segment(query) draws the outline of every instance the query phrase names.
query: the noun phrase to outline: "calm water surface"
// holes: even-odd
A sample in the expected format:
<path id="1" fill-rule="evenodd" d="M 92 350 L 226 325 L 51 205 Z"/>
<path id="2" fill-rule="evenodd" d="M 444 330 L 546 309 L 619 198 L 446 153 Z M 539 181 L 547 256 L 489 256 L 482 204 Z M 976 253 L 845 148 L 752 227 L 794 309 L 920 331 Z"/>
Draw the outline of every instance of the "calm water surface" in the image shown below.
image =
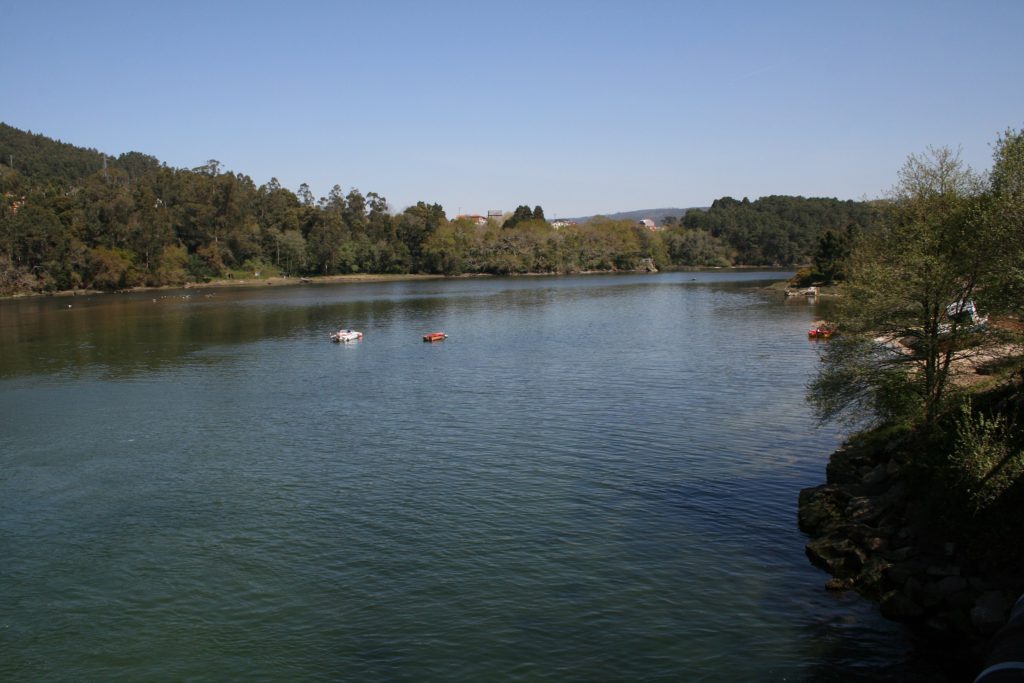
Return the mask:
<path id="1" fill-rule="evenodd" d="M 837 433 L 815 427 L 802 398 L 817 353 L 804 334 L 816 308 L 762 289 L 778 273 L 719 273 L 464 280 L 174 292 L 0 302 L 0 680 L 209 680 L 906 680 L 927 675 L 911 660 L 905 635 L 858 597 L 826 595 L 823 574 L 808 565 L 796 521 L 797 491 L 820 482 Z M 341 325 L 364 331 L 362 343 L 331 345 L 327 334 Z M 431 346 L 419 338 L 434 329 L 451 337 Z"/>

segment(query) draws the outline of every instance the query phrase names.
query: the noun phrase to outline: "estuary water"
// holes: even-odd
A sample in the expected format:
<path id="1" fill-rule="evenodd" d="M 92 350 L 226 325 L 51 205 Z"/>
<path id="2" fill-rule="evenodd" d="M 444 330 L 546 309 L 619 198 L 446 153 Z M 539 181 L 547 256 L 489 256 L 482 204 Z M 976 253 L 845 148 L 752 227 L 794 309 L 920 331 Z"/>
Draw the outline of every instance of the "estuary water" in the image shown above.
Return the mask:
<path id="1" fill-rule="evenodd" d="M 922 674 L 903 632 L 856 595 L 830 595 L 822 588 L 827 577 L 807 563 L 795 516 L 798 489 L 823 482 L 826 459 L 840 438 L 834 428 L 816 426 L 802 397 L 818 356 L 805 331 L 818 312 L 812 302 L 787 300 L 765 287 L 788 274 L 716 271 L 710 273 L 452 280 L 171 291 L 0 301 L 0 680 L 190 681 L 261 680 L 453 681 L 912 680 Z M 357 344 L 331 344 L 327 335 L 341 326 L 365 332 Z M 444 343 L 425 344 L 420 336 L 436 329 L 450 334 Z"/>

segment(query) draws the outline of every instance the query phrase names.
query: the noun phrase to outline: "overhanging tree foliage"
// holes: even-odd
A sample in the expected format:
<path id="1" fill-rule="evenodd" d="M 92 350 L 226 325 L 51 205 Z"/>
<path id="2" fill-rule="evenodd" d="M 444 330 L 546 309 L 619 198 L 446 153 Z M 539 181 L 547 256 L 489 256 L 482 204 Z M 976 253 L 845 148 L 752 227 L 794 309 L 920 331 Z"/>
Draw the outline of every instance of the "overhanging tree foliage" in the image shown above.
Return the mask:
<path id="1" fill-rule="evenodd" d="M 842 333 L 828 345 L 819 374 L 811 386 L 810 397 L 822 419 L 836 417 L 921 418 L 931 423 L 941 411 L 951 393 L 951 374 L 957 364 L 1000 342 L 999 332 L 981 320 L 973 307 L 991 314 L 1007 311 L 1009 303 L 1005 293 L 1014 253 L 1019 260 L 1021 233 L 1006 228 L 1005 215 L 1016 200 L 1012 191 L 998 191 L 997 173 L 1013 173 L 998 162 L 988 186 L 960 162 L 959 155 L 947 148 L 930 148 L 925 155 L 910 157 L 902 169 L 893 196 L 892 208 L 876 232 L 859 237 L 847 262 L 847 279 L 842 288 L 842 303 L 835 318 Z M 1000 150 L 1009 151 L 1009 137 L 1000 142 Z"/>
<path id="2" fill-rule="evenodd" d="M 986 218 L 989 232 L 996 248 L 998 267 L 1003 274 L 1001 287 L 991 293 L 993 301 L 1002 307 L 1019 313 L 1024 303 L 1024 130 L 1016 131 L 1010 129 L 999 136 L 995 148 L 989 201 L 986 207 Z"/>

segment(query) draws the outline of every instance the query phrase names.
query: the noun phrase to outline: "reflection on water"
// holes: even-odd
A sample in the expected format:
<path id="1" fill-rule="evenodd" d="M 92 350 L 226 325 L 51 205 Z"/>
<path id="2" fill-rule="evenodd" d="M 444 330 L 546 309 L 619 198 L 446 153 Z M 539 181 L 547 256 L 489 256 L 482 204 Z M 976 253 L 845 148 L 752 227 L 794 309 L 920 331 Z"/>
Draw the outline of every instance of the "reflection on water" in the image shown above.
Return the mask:
<path id="1" fill-rule="evenodd" d="M 808 565 L 794 516 L 797 490 L 820 482 L 836 433 L 814 429 L 801 395 L 817 356 L 804 331 L 818 310 L 764 291 L 766 273 L 720 273 L 471 280 L 176 292 L 0 302 L 0 412 L 0 554 L 4 596 L 0 609 L 0 679 L 326 679 L 911 680 L 931 677 L 911 656 L 901 631 L 856 597 L 824 594 L 822 574 Z M 364 331 L 363 342 L 336 346 L 326 336 L 341 325 Z M 451 335 L 443 344 L 423 344 L 419 336 L 437 328 Z"/>

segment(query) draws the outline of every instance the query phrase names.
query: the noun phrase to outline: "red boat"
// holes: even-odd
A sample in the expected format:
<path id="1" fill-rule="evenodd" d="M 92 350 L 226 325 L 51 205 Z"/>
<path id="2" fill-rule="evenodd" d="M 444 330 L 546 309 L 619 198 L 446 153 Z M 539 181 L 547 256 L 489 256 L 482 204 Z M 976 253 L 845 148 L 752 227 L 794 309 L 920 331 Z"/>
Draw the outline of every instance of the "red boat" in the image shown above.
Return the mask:
<path id="1" fill-rule="evenodd" d="M 442 332 L 434 332 L 423 335 L 423 342 L 433 342 L 442 341 L 448 338 L 446 334 Z"/>
<path id="2" fill-rule="evenodd" d="M 821 326 L 815 328 L 811 328 L 808 332 L 809 338 L 827 339 L 831 337 L 834 332 L 834 330 L 830 328 Z"/>

